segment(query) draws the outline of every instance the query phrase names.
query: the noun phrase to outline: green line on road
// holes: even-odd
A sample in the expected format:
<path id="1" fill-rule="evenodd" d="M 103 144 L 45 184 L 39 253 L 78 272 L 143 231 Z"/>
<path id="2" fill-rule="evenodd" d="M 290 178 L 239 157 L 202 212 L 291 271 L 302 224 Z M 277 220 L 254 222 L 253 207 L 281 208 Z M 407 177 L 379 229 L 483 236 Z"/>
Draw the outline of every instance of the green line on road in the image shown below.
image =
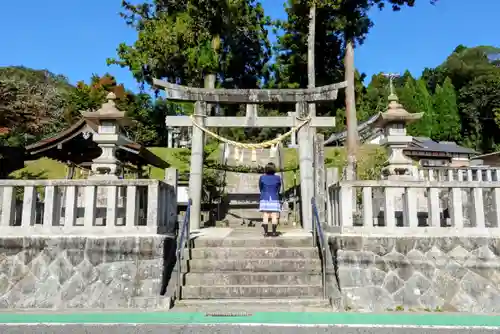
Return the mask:
<path id="1" fill-rule="evenodd" d="M 259 312 L 249 316 L 227 317 L 217 317 L 207 316 L 203 313 L 151 312 L 133 313 L 58 313 L 27 313 L 0 313 L 0 323 L 113 323 L 169 324 L 226 324 L 249 323 L 280 324 L 305 324 L 309 325 L 314 324 L 323 325 L 327 324 L 364 325 L 410 325 L 433 326 L 485 326 L 500 327 L 500 316 L 457 314 L 404 314 L 400 313 L 380 314 L 366 313 L 362 314 L 348 313 L 311 313 L 281 312 L 271 313 Z"/>

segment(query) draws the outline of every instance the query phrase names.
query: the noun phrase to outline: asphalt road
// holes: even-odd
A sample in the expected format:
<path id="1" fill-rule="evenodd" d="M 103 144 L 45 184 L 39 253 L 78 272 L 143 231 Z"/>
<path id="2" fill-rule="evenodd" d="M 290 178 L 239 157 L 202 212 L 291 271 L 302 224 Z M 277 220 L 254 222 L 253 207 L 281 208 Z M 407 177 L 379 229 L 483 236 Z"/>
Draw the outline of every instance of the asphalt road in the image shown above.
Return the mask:
<path id="1" fill-rule="evenodd" d="M 167 333 L 200 334 L 269 334 L 273 333 L 294 334 L 315 334 L 324 333 L 347 334 L 426 334 L 430 333 L 451 334 L 485 334 L 500 333 L 500 327 L 479 327 L 417 326 L 343 325 L 295 325 L 223 324 L 205 325 L 201 324 L 187 325 L 157 324 L 73 324 L 0 324 L 0 333 L 5 334 L 99 334 L 163 334 Z"/>

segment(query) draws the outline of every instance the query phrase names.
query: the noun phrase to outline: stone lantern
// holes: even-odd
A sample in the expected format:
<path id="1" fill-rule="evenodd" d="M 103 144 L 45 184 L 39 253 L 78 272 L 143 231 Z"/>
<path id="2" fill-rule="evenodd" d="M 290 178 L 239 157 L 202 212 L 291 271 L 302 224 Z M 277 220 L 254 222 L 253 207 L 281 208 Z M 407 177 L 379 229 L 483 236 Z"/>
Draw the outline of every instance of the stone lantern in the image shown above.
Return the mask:
<path id="1" fill-rule="evenodd" d="M 97 133 L 93 135 L 93 139 L 102 151 L 101 155 L 97 158 L 93 160 L 91 167 L 93 174 L 92 178 L 117 179 L 121 169 L 121 163 L 116 157 L 116 152 L 119 146 L 132 142 L 120 133 L 124 126 L 131 124 L 131 120 L 125 116 L 125 113 L 117 109 L 115 102 L 116 97 L 114 93 L 107 94 L 107 101 L 102 105 L 100 109 L 95 112 L 86 112 L 82 114 L 86 121 L 96 124 L 98 127 Z"/>
<path id="2" fill-rule="evenodd" d="M 374 123 L 374 127 L 384 129 L 384 137 L 380 144 L 387 148 L 389 156 L 385 166 L 382 171 L 384 176 L 389 179 L 398 178 L 402 176 L 408 176 L 412 177 L 416 175 L 416 168 L 413 163 L 413 161 L 404 154 L 403 150 L 408 147 L 408 144 L 412 142 L 412 137 L 407 135 L 406 126 L 420 119 L 424 113 L 410 113 L 398 102 L 398 98 L 394 91 L 391 77 L 391 93 L 388 99 L 389 100 L 388 109 L 384 112 L 379 113 L 378 117 Z"/>

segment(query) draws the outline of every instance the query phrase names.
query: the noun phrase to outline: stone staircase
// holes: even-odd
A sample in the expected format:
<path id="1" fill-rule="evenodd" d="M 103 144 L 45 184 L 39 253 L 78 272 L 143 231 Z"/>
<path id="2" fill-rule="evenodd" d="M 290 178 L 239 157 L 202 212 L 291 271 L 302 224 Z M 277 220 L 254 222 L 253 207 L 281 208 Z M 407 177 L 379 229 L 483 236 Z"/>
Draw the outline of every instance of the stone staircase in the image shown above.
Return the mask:
<path id="1" fill-rule="evenodd" d="M 248 230 L 234 230 L 229 237 L 221 239 L 199 238 L 194 241 L 194 247 L 189 254 L 185 253 L 185 260 L 181 267 L 185 269 L 183 276 L 182 299 L 176 303 L 175 309 L 188 310 L 221 311 L 222 305 L 232 305 L 227 309 L 232 312 L 247 312 L 253 308 L 263 311 L 280 310 L 286 311 L 312 309 L 324 310 L 329 308 L 328 301 L 322 300 L 322 283 L 321 264 L 317 249 L 312 246 L 312 237 L 306 235 L 289 237 L 265 238 L 255 233 L 251 234 Z"/>
<path id="2" fill-rule="evenodd" d="M 261 174 L 253 173 L 226 172 L 224 177 L 226 182 L 226 190 L 228 197 L 228 207 L 224 218 L 229 223 L 228 227 L 250 226 L 261 221 L 262 216 L 258 210 L 259 202 L 259 187 L 258 182 Z M 232 167 L 243 166 L 248 166 L 253 167 L 264 166 L 271 161 L 279 168 L 281 168 L 280 157 L 278 149 L 272 154 L 270 149 L 255 150 L 255 160 L 252 159 L 252 152 L 250 149 L 240 150 L 236 155 L 234 147 L 228 148 L 226 145 L 226 148 L 222 147 L 221 151 L 228 150 L 225 159 L 224 154 L 221 158 L 222 163 Z M 282 218 L 289 214 L 286 212 L 282 212 Z"/>

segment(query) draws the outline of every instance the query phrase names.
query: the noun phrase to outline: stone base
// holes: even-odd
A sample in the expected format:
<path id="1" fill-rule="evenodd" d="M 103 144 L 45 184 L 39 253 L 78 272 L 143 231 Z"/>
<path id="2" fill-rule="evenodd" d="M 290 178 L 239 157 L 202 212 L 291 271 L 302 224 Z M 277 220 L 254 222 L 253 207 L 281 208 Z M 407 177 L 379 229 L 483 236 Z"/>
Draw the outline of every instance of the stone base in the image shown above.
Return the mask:
<path id="1" fill-rule="evenodd" d="M 476 313 L 500 313 L 500 238 L 472 237 L 381 237 L 341 236 L 330 236 L 330 248 L 336 268 L 337 278 L 333 280 L 335 291 L 341 291 L 340 295 L 342 307 L 347 311 L 360 311 L 381 312 L 395 310 L 434 311 L 446 311 Z"/>
<path id="2" fill-rule="evenodd" d="M 164 309 L 169 307 L 169 297 L 160 295 L 164 270 L 164 263 L 169 263 L 169 258 L 175 251 L 175 244 L 172 239 L 161 236 L 143 237 L 50 237 L 0 238 L 0 309 L 50 309 L 54 310 L 67 309 Z"/>

